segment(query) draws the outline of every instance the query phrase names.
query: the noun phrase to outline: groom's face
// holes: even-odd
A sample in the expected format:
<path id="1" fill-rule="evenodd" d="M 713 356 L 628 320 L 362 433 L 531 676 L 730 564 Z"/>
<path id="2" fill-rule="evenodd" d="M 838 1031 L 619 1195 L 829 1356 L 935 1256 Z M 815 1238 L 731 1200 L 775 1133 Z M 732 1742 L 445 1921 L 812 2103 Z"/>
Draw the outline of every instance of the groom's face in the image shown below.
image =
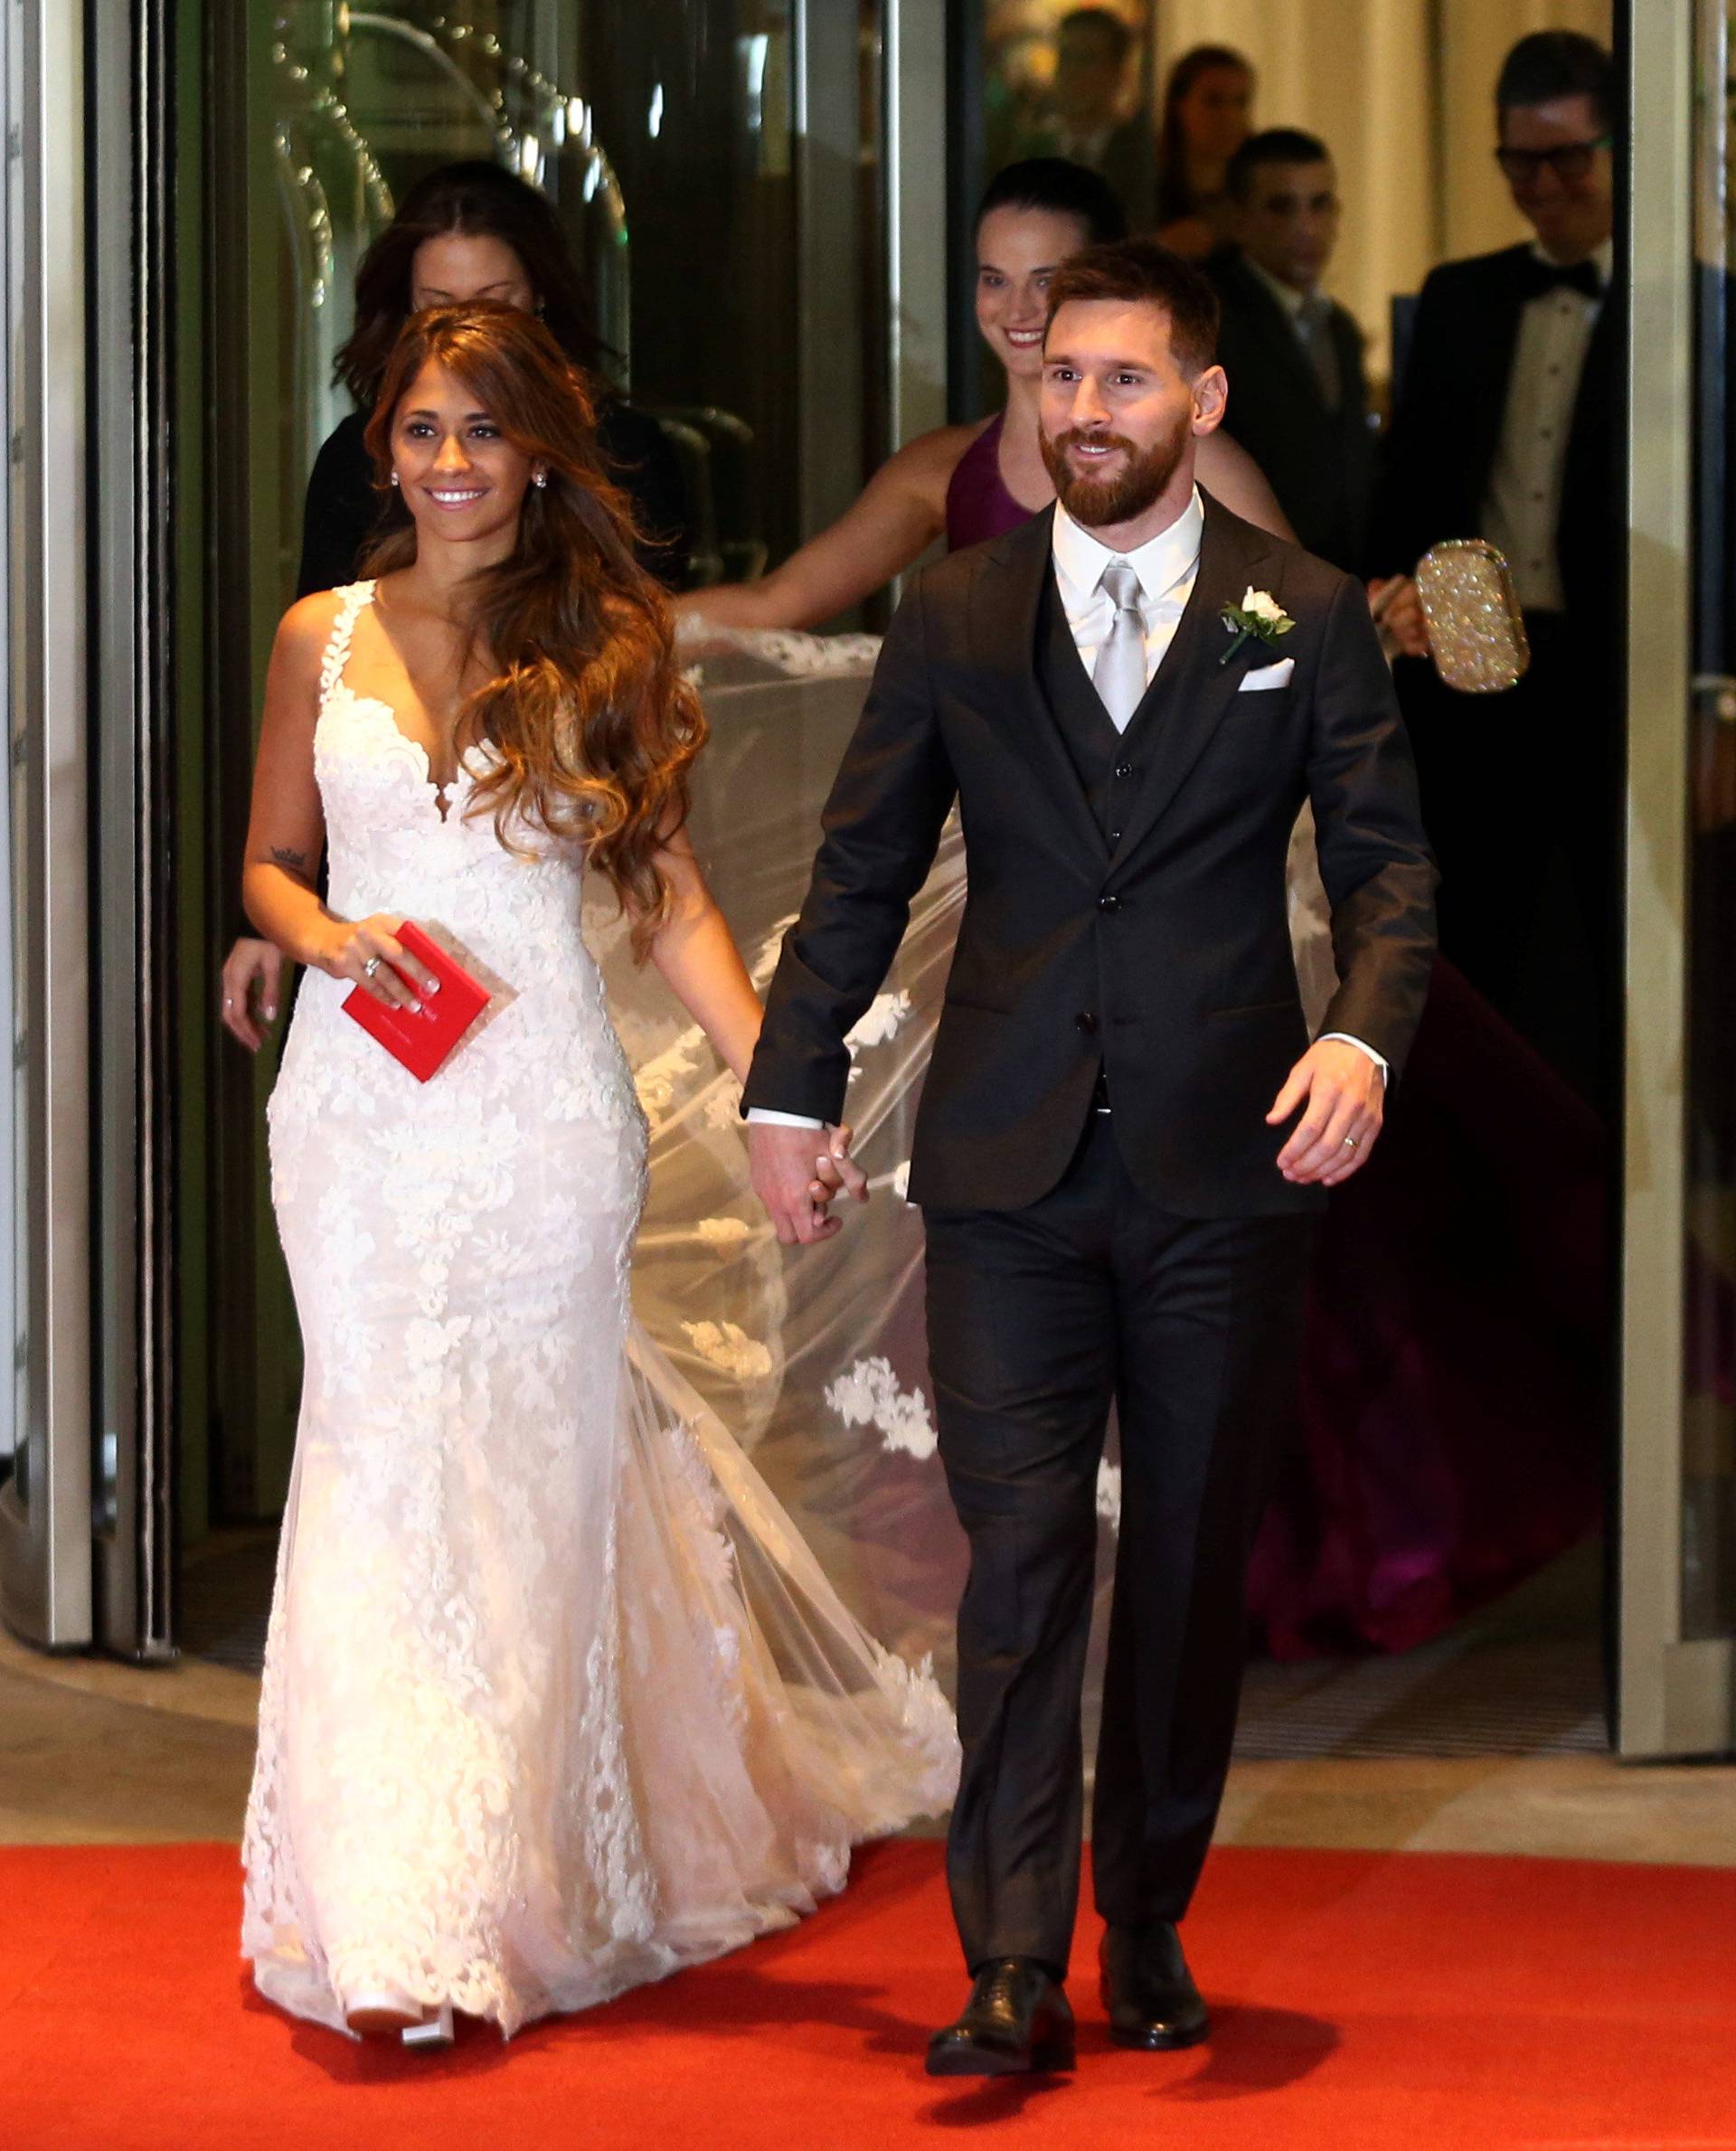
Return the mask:
<path id="1" fill-rule="evenodd" d="M 1215 365 L 1190 372 L 1172 348 L 1168 312 L 1158 305 L 1142 301 L 1080 300 L 1059 307 L 1046 335 L 1040 414 L 1040 441 L 1043 460 L 1061 504 L 1078 523 L 1099 530 L 1134 524 L 1172 494 L 1179 505 L 1192 486 L 1194 439 L 1213 429 L 1223 409 L 1223 374 Z"/>

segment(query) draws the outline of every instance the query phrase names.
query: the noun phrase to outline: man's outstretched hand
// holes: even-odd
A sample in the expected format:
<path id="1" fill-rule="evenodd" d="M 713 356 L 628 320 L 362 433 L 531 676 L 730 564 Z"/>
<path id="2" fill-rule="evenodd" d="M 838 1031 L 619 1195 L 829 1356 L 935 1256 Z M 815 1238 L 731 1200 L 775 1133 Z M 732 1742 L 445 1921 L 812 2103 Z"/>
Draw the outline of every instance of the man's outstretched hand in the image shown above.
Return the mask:
<path id="1" fill-rule="evenodd" d="M 846 1125 L 814 1129 L 753 1121 L 747 1129 L 752 1186 L 770 1216 L 779 1241 L 785 1245 L 809 1244 L 835 1235 L 844 1221 L 829 1213 L 831 1202 L 842 1192 L 862 1203 L 869 1199 L 868 1179 L 849 1154 L 853 1130 Z"/>
<path id="2" fill-rule="evenodd" d="M 1278 1127 L 1306 1105 L 1306 1110 L 1278 1156 L 1278 1168 L 1291 1183 L 1332 1187 L 1349 1178 L 1364 1165 L 1382 1126 L 1385 1081 L 1382 1070 L 1367 1053 L 1339 1040 L 1323 1040 L 1314 1044 L 1294 1066 L 1266 1119 Z"/>

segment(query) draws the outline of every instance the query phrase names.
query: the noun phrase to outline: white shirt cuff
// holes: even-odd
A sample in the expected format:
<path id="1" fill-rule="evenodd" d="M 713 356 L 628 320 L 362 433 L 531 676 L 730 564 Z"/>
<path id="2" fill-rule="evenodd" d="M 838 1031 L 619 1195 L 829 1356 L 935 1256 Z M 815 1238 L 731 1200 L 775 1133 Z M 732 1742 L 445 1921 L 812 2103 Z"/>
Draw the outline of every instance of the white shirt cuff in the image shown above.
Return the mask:
<path id="1" fill-rule="evenodd" d="M 1380 1070 L 1383 1081 L 1390 1081 L 1390 1067 L 1386 1060 L 1364 1042 L 1348 1033 L 1324 1033 L 1317 1042 L 1332 1040 L 1350 1044 L 1371 1059 Z"/>

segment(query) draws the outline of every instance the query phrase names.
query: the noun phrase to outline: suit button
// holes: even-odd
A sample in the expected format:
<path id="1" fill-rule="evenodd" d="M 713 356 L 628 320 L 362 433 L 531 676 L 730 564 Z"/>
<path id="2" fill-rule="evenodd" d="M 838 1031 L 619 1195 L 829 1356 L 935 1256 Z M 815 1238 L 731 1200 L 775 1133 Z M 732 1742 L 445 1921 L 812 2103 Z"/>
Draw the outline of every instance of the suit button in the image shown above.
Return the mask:
<path id="1" fill-rule="evenodd" d="M 1077 1028 L 1082 1034 L 1092 1035 L 1096 1033 L 1098 1027 L 1098 1020 L 1092 1012 L 1080 1012 L 1075 1019 Z"/>
<path id="2" fill-rule="evenodd" d="M 1107 893 L 1100 896 L 1098 901 L 1098 909 L 1103 913 L 1113 913 L 1120 910 L 1120 900 L 1116 894 Z"/>
<path id="3" fill-rule="evenodd" d="M 1134 775 L 1133 764 L 1123 761 L 1114 766 L 1113 774 L 1118 779 L 1127 780 Z"/>
<path id="4" fill-rule="evenodd" d="M 1119 829 L 1109 831 L 1109 840 L 1111 844 L 1118 844 L 1121 840 L 1122 833 Z"/>

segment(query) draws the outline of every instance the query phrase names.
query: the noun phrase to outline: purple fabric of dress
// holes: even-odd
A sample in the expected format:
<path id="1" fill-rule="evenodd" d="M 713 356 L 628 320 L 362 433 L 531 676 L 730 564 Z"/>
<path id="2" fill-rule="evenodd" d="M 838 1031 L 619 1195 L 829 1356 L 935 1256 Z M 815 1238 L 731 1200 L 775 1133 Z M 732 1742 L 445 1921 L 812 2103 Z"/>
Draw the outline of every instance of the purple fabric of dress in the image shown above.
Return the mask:
<path id="1" fill-rule="evenodd" d="M 1599 1515 L 1605 1381 L 1607 1142 L 1595 1116 L 1449 964 L 1443 963 L 1380 1149 L 1366 1169 L 1333 1195 L 1317 1249 L 1303 1352 L 1297 1426 L 1284 1444 L 1250 1573 L 1250 1612 L 1258 1646 L 1282 1658 L 1415 1647 L 1520 1581 L 1585 1534 Z M 949 551 L 997 536 L 1030 517 L 1000 477 L 1000 415 L 967 448 L 948 485 L 945 516 Z"/>
<path id="2" fill-rule="evenodd" d="M 949 481 L 946 499 L 946 532 L 948 551 L 955 551 L 1000 535 L 1029 519 L 1033 513 L 1010 494 L 1001 476 L 998 458 L 1005 414 L 997 414 L 965 451 Z"/>
<path id="3" fill-rule="evenodd" d="M 1250 1609 L 1258 1642 L 1279 1659 L 1416 1647 L 1499 1596 L 1578 1541 L 1598 1521 L 1608 1392 L 1608 1140 L 1599 1117 L 1444 959 L 1378 1150 L 1364 1170 L 1333 1193 L 1317 1245 L 1305 1331 L 1297 1425 L 1277 1459 L 1274 1488 L 1250 1566 Z"/>

